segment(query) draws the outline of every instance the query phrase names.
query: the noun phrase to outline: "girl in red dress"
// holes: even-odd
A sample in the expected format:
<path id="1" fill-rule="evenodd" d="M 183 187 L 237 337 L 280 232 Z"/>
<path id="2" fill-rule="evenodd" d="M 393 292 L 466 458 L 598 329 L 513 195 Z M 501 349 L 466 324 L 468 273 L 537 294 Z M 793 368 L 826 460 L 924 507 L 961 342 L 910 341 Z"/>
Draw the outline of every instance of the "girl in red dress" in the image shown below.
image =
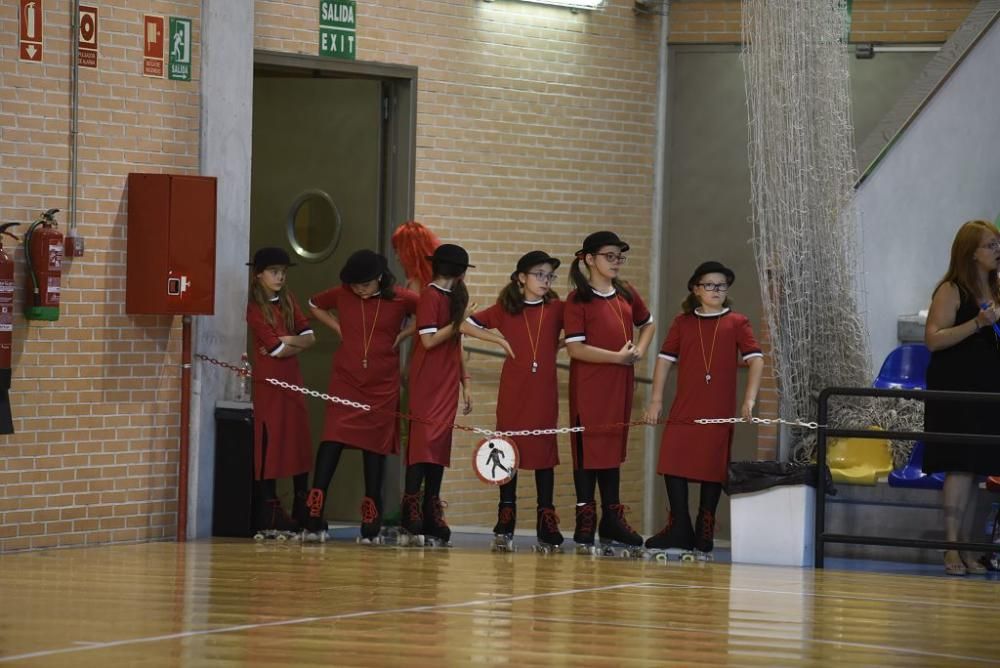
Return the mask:
<path id="1" fill-rule="evenodd" d="M 660 417 L 664 384 L 674 364 L 678 365 L 677 391 L 662 437 L 658 470 L 664 477 L 669 503 L 668 520 L 664 529 L 646 541 L 646 547 L 654 549 L 677 548 L 711 553 L 714 543 L 715 513 L 727 475 L 733 431 L 733 424 L 697 424 L 692 421 L 699 418 L 729 418 L 735 410 L 738 357 L 748 363 L 749 371 L 741 411 L 744 419 L 750 419 L 759 388 L 763 366 L 763 356 L 747 317 L 731 310 L 727 294 L 735 278 L 734 272 L 718 262 L 711 261 L 700 264 L 688 282 L 689 295 L 682 304 L 683 313 L 674 319 L 657 359 L 650 400 L 643 417 L 653 425 Z M 701 482 L 701 492 L 696 523 L 692 526 L 688 505 L 688 480 Z"/>
<path id="2" fill-rule="evenodd" d="M 416 418 L 410 420 L 404 491 L 401 503 L 401 529 L 409 535 L 424 535 L 443 543 L 450 540 L 450 529 L 445 522 L 440 494 L 444 468 L 450 465 L 452 427 L 457 411 L 459 387 L 462 392 L 463 414 L 471 413 L 472 404 L 469 380 L 462 372 L 461 349 L 461 327 L 468 314 L 468 294 L 464 281 L 466 270 L 470 267 L 468 253 L 458 245 L 442 244 L 427 258 L 432 264 L 433 280 L 420 294 L 416 315 L 417 336 L 412 355 L 408 385 L 409 411 Z M 422 503 L 420 497 L 421 485 L 424 489 Z"/>
<path id="3" fill-rule="evenodd" d="M 311 532 L 325 531 L 324 512 L 326 494 L 344 447 L 362 450 L 365 491 L 361 506 L 361 539 L 369 542 L 379 535 L 383 517 L 382 494 L 386 455 L 398 453 L 399 424 L 394 412 L 399 410 L 400 363 L 399 346 L 415 329 L 405 326 L 416 311 L 418 296 L 411 291 L 396 287 L 385 257 L 370 250 L 361 250 L 350 256 L 340 273 L 341 285 L 313 296 L 309 302 L 314 317 L 334 331 L 342 341 L 333 358 L 328 394 L 371 406 L 371 412 L 331 402 L 327 404 L 323 433 L 316 457 L 312 486 L 307 501 L 310 515 L 305 528 Z"/>
<path id="4" fill-rule="evenodd" d="M 560 261 L 537 249 L 519 259 L 510 281 L 502 290 L 496 304 L 469 317 L 468 321 L 480 330 L 493 329 L 499 330 L 513 350 L 502 368 L 496 412 L 496 431 L 513 431 L 554 428 L 558 419 L 558 384 L 556 374 L 556 359 L 563 322 L 563 304 L 550 286 L 554 284 Z M 517 443 L 520 459 L 518 469 L 534 470 L 537 495 L 537 513 L 536 534 L 540 544 L 559 546 L 563 541 L 553 503 L 554 468 L 559 462 L 556 435 L 518 436 L 513 439 Z M 493 534 L 508 540 L 514 534 L 516 519 L 516 490 L 517 474 L 511 481 L 501 486 L 497 522 Z M 469 332 L 473 336 L 480 337 L 479 332 Z"/>
<path id="5" fill-rule="evenodd" d="M 571 358 L 570 379 L 570 421 L 573 426 L 583 426 L 586 431 L 570 434 L 577 502 L 574 542 L 587 547 L 593 547 L 596 515 L 595 486 L 600 485 L 602 510 L 598 531 L 604 543 L 615 541 L 634 546 L 642 545 L 642 537 L 630 528 L 625 516 L 625 508 L 620 502 L 620 467 L 626 456 L 628 428 L 607 426 L 630 421 L 634 380 L 634 365 L 642 359 L 652 339 L 655 327 L 652 316 L 637 291 L 618 277 L 630 246 L 612 232 L 602 231 L 589 235 L 571 265 L 570 276 L 576 288 L 567 298 L 564 319 L 567 349 Z M 633 342 L 636 327 L 639 331 L 638 342 Z"/>
<path id="6" fill-rule="evenodd" d="M 297 526 L 282 509 L 276 491 L 277 478 L 293 477 L 295 496 L 294 514 L 299 523 L 306 518 L 305 501 L 311 455 L 309 428 L 304 396 L 265 382 L 270 378 L 302 386 L 303 380 L 296 355 L 315 342 L 313 331 L 288 289 L 286 282 L 287 267 L 293 266 L 287 253 L 281 248 L 261 248 L 255 253 L 252 263 L 253 271 L 246 317 L 252 338 L 253 363 L 254 441 L 254 476 L 256 483 L 254 529 L 294 530 Z"/>

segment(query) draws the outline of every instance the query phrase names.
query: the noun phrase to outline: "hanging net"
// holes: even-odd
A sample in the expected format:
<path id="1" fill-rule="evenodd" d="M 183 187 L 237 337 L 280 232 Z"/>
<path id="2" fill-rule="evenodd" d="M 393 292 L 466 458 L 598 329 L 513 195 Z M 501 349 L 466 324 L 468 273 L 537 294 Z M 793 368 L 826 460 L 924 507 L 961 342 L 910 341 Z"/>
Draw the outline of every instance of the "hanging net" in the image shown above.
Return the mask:
<path id="1" fill-rule="evenodd" d="M 867 386 L 871 381 L 867 332 L 861 313 L 862 300 L 859 228 L 851 205 L 856 174 L 849 93 L 848 54 L 844 36 L 848 18 L 846 0 L 743 0 L 743 62 L 749 117 L 749 151 L 753 236 L 764 311 L 772 342 L 772 368 L 779 391 L 781 415 L 815 418 L 817 393 L 829 386 Z M 793 459 L 804 459 L 802 434 L 793 433 Z"/>

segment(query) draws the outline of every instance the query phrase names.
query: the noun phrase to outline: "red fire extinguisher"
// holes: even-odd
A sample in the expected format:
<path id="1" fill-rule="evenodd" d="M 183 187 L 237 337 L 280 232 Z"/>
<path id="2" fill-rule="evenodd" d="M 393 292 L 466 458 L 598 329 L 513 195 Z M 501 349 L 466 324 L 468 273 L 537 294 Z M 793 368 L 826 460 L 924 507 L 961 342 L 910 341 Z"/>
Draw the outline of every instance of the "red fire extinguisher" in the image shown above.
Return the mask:
<path id="1" fill-rule="evenodd" d="M 30 225 L 23 238 L 27 278 L 26 283 L 27 290 L 24 311 L 25 319 L 58 321 L 61 285 L 61 268 L 64 251 L 63 235 L 58 231 L 58 224 L 54 216 L 60 209 L 49 209 Z"/>
<path id="2" fill-rule="evenodd" d="M 14 261 L 3 249 L 3 235 L 7 235 L 17 241 L 17 237 L 6 230 L 19 223 L 0 224 L 0 434 L 14 434 L 9 398 L 9 390 L 11 386 L 12 341 L 14 301 Z"/>

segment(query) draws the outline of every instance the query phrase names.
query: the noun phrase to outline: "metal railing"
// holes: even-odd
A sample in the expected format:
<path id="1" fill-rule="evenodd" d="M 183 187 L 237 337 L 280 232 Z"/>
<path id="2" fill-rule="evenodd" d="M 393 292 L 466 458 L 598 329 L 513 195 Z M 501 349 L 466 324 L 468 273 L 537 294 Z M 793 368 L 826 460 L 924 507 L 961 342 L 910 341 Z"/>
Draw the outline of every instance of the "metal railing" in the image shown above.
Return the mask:
<path id="1" fill-rule="evenodd" d="M 818 401 L 818 427 L 816 451 L 817 468 L 820 473 L 817 477 L 817 498 L 815 506 L 815 547 L 814 564 L 816 568 L 823 568 L 826 543 L 854 544 L 896 547 L 992 552 L 998 549 L 997 545 L 990 543 L 911 539 L 861 535 L 825 533 L 826 476 L 822 474 L 827 464 L 827 439 L 831 437 L 850 437 L 866 439 L 917 440 L 928 442 L 946 442 L 952 444 L 969 444 L 1000 446 L 1000 435 L 986 435 L 907 431 L 875 431 L 868 429 L 831 428 L 827 425 L 829 413 L 829 399 L 834 396 L 872 397 L 879 398 L 927 400 L 941 400 L 982 403 L 1000 403 L 1000 393 L 917 390 L 903 390 L 835 387 L 825 389 L 820 393 Z"/>

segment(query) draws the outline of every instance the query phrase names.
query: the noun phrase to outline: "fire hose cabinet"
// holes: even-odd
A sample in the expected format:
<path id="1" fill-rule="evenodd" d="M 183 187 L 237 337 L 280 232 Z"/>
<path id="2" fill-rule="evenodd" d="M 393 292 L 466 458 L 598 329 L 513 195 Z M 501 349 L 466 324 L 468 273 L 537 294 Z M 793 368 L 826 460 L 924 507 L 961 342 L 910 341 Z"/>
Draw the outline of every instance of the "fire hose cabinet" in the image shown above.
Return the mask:
<path id="1" fill-rule="evenodd" d="M 210 315 L 214 313 L 216 238 L 216 177 L 163 174 L 129 173 L 128 178 L 126 300 L 126 314 L 184 315 Z"/>

